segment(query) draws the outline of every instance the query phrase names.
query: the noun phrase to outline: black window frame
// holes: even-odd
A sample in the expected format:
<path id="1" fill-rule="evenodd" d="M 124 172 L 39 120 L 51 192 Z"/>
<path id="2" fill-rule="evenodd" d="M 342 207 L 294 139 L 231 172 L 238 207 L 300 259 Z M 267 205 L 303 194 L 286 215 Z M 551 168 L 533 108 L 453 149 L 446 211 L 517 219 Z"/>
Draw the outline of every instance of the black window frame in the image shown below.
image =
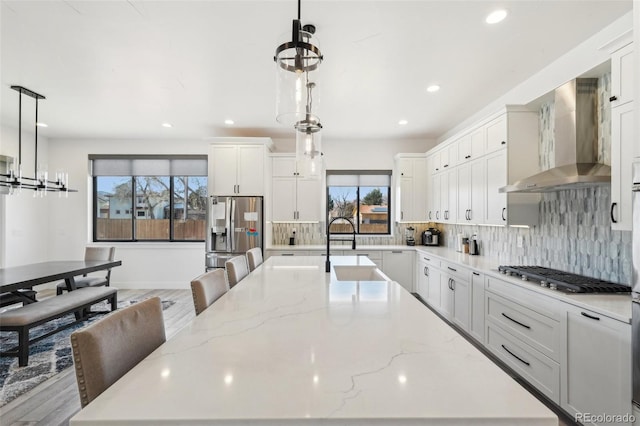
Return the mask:
<path id="1" fill-rule="evenodd" d="M 357 175 L 361 174 L 374 175 L 389 175 L 389 184 L 386 186 L 387 190 L 387 219 L 386 223 L 387 227 L 387 232 L 365 233 L 360 232 L 360 212 L 361 202 L 360 191 L 362 187 L 386 187 L 381 185 L 353 185 L 356 189 L 356 218 L 359 218 L 354 223 L 356 230 L 356 235 L 363 236 L 383 236 L 392 235 L 391 207 L 392 203 L 391 178 L 391 172 L 384 170 L 377 171 L 373 170 L 361 171 L 328 171 L 327 174 L 338 174 Z M 327 181 L 326 188 L 326 217 L 327 223 L 331 220 L 329 207 L 330 203 L 330 187 L 341 187 L 334 185 L 329 185 Z M 352 234 L 352 232 L 333 232 L 332 230 L 331 234 L 338 235 L 345 235 Z"/>
<path id="2" fill-rule="evenodd" d="M 175 178 L 181 178 L 186 176 L 180 173 L 175 174 L 139 175 L 120 175 L 131 179 L 131 207 L 130 211 L 131 227 L 131 238 L 104 239 L 98 239 L 97 231 L 98 229 L 97 225 L 99 216 L 98 208 L 99 202 L 98 179 L 109 175 L 96 176 L 92 176 L 92 184 L 93 188 L 92 193 L 92 240 L 97 243 L 106 242 L 137 243 L 135 242 L 180 243 L 201 243 L 206 241 L 206 229 L 202 239 L 175 239 L 175 223 L 176 219 L 174 202 L 175 198 Z M 137 220 L 148 220 L 143 218 L 138 219 L 136 206 L 139 195 L 136 191 L 136 179 L 141 178 L 150 177 L 149 176 L 169 178 L 169 238 L 142 239 L 136 237 L 136 224 Z M 89 159 L 153 159 L 157 158 L 164 159 L 199 159 L 206 158 L 206 156 L 164 155 L 130 156 L 124 155 L 90 155 Z M 207 179 L 205 186 L 207 189 L 205 196 L 208 200 L 208 175 L 195 175 L 194 177 L 204 178 Z"/>

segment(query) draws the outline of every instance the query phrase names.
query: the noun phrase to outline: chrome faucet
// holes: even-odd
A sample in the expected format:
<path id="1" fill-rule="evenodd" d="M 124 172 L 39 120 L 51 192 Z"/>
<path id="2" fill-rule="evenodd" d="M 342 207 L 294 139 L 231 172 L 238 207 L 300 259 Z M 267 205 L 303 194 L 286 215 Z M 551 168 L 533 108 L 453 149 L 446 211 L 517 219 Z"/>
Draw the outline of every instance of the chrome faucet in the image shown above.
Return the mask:
<path id="1" fill-rule="evenodd" d="M 356 230 L 355 226 L 353 222 L 350 218 L 346 217 L 335 217 L 328 222 L 327 229 L 327 247 L 325 267 L 326 272 L 329 273 L 331 268 L 330 259 L 330 248 L 331 234 L 330 230 L 331 224 L 337 220 L 341 219 L 345 220 L 351 224 L 353 231 L 352 250 L 356 250 Z M 348 241 L 343 239 L 336 239 L 335 241 Z"/>

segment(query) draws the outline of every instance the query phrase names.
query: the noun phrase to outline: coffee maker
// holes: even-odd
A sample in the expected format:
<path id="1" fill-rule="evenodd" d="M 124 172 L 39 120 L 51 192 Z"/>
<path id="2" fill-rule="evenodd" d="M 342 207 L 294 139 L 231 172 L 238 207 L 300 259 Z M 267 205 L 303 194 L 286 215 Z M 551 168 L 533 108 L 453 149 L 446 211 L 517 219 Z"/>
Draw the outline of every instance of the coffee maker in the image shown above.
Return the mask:
<path id="1" fill-rule="evenodd" d="M 423 231 L 422 236 L 422 245 L 429 246 L 439 246 L 441 241 L 441 234 L 439 230 L 435 228 L 428 228 L 427 230 Z"/>

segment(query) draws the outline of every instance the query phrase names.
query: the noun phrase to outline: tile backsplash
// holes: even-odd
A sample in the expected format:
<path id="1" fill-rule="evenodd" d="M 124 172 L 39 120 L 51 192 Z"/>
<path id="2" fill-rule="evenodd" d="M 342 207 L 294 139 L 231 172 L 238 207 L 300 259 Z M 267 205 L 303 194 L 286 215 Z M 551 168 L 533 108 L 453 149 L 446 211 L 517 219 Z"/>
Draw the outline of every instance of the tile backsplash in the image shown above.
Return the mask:
<path id="1" fill-rule="evenodd" d="M 610 201 L 610 185 L 585 188 L 565 190 L 543 194 L 540 206 L 540 225 L 529 228 L 436 224 L 436 227 L 442 231 L 443 245 L 455 250 L 455 237 L 459 232 L 468 237 L 475 233 L 478 237 L 481 255 L 495 258 L 500 264 L 521 265 L 539 265 L 625 284 L 631 284 L 632 264 L 632 235 L 630 231 L 611 231 L 609 215 Z M 325 224 L 277 223 L 272 226 L 273 244 L 286 245 L 295 228 L 297 245 L 325 245 Z M 411 224 L 396 224 L 392 236 L 357 237 L 358 245 L 404 245 L 404 227 L 412 226 L 415 230 L 415 239 L 419 240 L 421 232 L 432 224 L 419 223 Z"/>
<path id="2" fill-rule="evenodd" d="M 480 244 L 480 254 L 496 258 L 501 264 L 522 265 L 540 265 L 630 285 L 632 269 L 631 244 L 632 235 L 630 231 L 611 231 L 609 215 L 610 199 L 610 186 L 606 186 L 566 190 L 544 194 L 540 206 L 540 225 L 530 228 L 492 227 L 487 226 L 445 225 L 439 226 L 444 232 L 444 245 L 455 249 L 455 237 L 459 232 L 468 237 L 476 231 Z M 522 247 L 518 247 L 520 240 Z"/>

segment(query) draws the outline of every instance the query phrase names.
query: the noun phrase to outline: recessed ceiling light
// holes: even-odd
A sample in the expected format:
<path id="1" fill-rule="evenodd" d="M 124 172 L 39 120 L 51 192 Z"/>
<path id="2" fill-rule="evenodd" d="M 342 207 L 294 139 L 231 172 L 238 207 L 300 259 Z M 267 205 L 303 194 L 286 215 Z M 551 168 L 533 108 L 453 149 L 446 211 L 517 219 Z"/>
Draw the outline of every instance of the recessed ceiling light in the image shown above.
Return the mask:
<path id="1" fill-rule="evenodd" d="M 489 24 L 493 24 L 498 23 L 505 19 L 507 15 L 507 11 L 503 9 L 499 9 L 492 12 L 487 16 L 485 21 Z"/>
<path id="2" fill-rule="evenodd" d="M 45 123 L 41 122 L 37 122 L 36 125 L 36 126 L 41 127 L 45 127 L 45 128 L 49 126 Z"/>
<path id="3" fill-rule="evenodd" d="M 164 122 L 166 123 L 162 123 L 162 127 L 168 128 L 172 128 L 173 127 L 172 124 L 168 123 Z"/>
<path id="4" fill-rule="evenodd" d="M 440 90 L 440 86 L 438 85 L 432 85 L 426 88 L 427 91 L 432 93 Z"/>
<path id="5" fill-rule="evenodd" d="M 400 120 L 399 120 L 398 124 L 401 125 L 407 125 L 408 123 L 408 121 L 404 119 Z"/>
<path id="6" fill-rule="evenodd" d="M 227 119 L 224 121 L 225 125 L 233 125 L 234 123 L 234 121 L 230 119 Z"/>

